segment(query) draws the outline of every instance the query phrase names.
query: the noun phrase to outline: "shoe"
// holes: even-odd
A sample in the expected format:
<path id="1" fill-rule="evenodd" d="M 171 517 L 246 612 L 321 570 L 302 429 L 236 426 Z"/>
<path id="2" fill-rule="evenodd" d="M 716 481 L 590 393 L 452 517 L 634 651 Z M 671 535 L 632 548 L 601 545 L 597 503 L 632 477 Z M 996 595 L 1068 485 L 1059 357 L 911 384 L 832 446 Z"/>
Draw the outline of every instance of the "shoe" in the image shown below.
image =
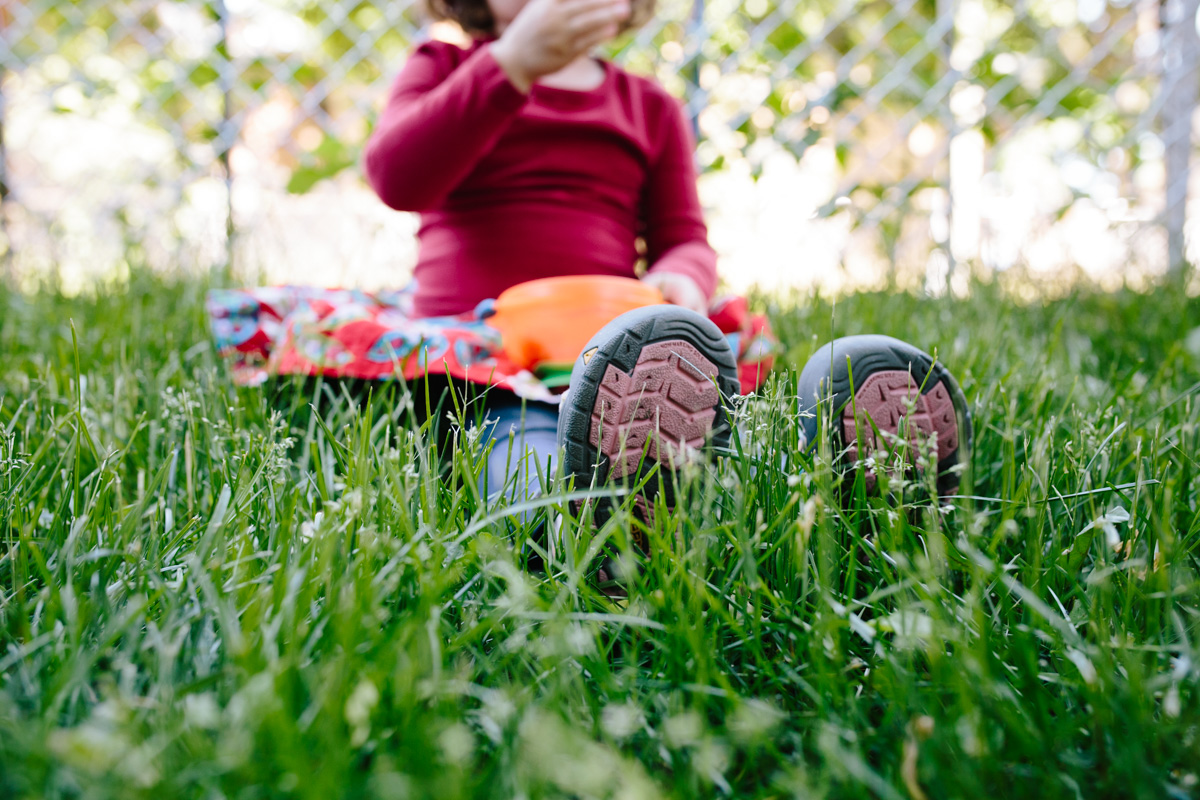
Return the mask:
<path id="1" fill-rule="evenodd" d="M 631 310 L 612 320 L 585 345 L 573 368 L 569 385 L 559 410 L 558 441 L 563 450 L 563 470 L 579 488 L 622 482 L 641 487 L 635 505 L 646 523 L 660 488 L 670 506 L 673 500 L 673 480 L 649 477 L 656 468 L 668 474 L 711 451 L 728 447 L 731 429 L 726 409 L 739 388 L 735 357 L 723 333 L 707 318 L 694 312 L 667 304 Z M 602 523 L 611 513 L 611 502 L 596 505 L 596 521 Z M 598 578 L 601 584 L 615 580 L 610 567 L 602 566 Z M 635 545 L 646 554 L 649 542 L 635 531 Z"/>
<path id="2" fill-rule="evenodd" d="M 816 444 L 822 415 L 832 419 L 833 453 L 842 453 L 842 464 L 850 467 L 883 451 L 888 455 L 884 463 L 899 463 L 903 473 L 910 475 L 921 470 L 919 454 L 929 439 L 936 439 L 937 489 L 940 498 L 957 493 L 962 466 L 968 464 L 973 432 L 967 401 L 953 376 L 942 364 L 911 344 L 884 335 L 860 335 L 840 338 L 822 347 L 805 365 L 798 383 L 803 429 L 809 444 Z M 873 492 L 878 482 L 874 466 L 867 466 L 866 489 Z M 860 454 L 860 444 L 867 452 Z"/>

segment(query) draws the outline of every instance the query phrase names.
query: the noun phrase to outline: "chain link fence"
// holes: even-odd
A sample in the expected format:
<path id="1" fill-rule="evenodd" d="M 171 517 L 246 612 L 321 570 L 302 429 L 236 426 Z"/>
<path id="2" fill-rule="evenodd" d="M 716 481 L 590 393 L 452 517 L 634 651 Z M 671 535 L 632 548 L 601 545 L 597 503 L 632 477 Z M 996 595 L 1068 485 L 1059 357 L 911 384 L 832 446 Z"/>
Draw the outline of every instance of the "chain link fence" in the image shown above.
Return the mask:
<path id="1" fill-rule="evenodd" d="M 1190 169 L 1198 140 L 1197 77 L 1200 72 L 1199 0 L 893 0 L 661 0 L 655 20 L 610 48 L 610 55 L 631 70 L 653 75 L 684 103 L 697 129 L 702 198 L 726 279 L 734 286 L 859 285 L 888 281 L 933 289 L 961 288 L 972 273 L 1057 281 L 1085 276 L 1104 285 L 1137 284 L 1200 259 L 1200 181 Z M 18 282 L 53 273 L 69 285 L 119 275 L 134 265 L 208 271 L 231 263 L 239 279 L 377 285 L 402 283 L 415 255 L 413 218 L 384 208 L 361 183 L 358 156 L 392 78 L 415 41 L 431 36 L 453 40 L 462 34 L 446 24 L 426 26 L 415 0 L 0 0 L 0 252 Z"/>

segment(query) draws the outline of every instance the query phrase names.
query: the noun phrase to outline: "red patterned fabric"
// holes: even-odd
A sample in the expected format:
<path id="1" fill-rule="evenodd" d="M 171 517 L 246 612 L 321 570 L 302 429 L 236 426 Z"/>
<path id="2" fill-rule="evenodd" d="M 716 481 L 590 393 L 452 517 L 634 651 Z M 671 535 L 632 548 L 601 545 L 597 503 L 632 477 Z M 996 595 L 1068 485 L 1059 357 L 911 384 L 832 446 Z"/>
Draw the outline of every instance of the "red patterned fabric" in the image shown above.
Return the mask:
<path id="1" fill-rule="evenodd" d="M 505 389 L 528 399 L 555 402 L 555 387 L 512 362 L 504 352 L 499 332 L 485 322 L 492 304 L 485 300 L 475 312 L 451 317 L 417 317 L 412 314 L 412 290 L 381 292 L 287 286 L 211 291 L 206 305 L 219 352 L 231 359 L 236 382 L 254 386 L 276 375 L 304 375 L 381 380 L 403 377 L 406 381 L 428 374 L 445 374 L 454 378 Z M 709 316 L 726 335 L 737 357 L 742 393 L 748 393 L 761 386 L 773 364 L 776 345 L 764 316 L 751 314 L 743 297 L 718 300 Z"/>

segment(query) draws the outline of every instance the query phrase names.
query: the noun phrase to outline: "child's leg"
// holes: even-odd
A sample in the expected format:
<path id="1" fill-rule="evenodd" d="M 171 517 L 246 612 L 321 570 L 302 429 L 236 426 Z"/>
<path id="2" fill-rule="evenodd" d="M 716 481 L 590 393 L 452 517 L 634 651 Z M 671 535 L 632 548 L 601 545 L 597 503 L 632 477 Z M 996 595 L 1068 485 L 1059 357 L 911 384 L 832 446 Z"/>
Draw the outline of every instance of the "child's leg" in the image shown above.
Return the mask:
<path id="1" fill-rule="evenodd" d="M 541 495 L 541 481 L 552 474 L 558 459 L 558 444 L 557 440 L 558 410 L 555 406 L 529 401 L 522 405 L 516 397 L 499 395 L 494 397 L 490 394 L 481 440 L 483 446 L 492 445 L 485 471 L 479 478 L 480 493 L 490 498 L 505 494 L 515 503 Z M 523 520 L 533 518 L 535 511 L 521 515 Z"/>
<path id="2" fill-rule="evenodd" d="M 673 473 L 687 463 L 728 447 L 731 431 L 727 410 L 739 387 L 736 360 L 726 337 L 713 322 L 687 309 L 665 305 L 634 310 L 617 317 L 594 336 L 576 360 L 562 410 L 563 474 L 574 475 L 576 488 L 613 483 L 637 484 L 639 495 L 633 502 L 633 511 L 650 524 L 660 486 L 666 506 L 674 503 Z M 595 579 L 600 590 L 616 597 L 626 591 L 613 559 L 606 555 L 596 566 Z M 611 500 L 594 505 L 594 520 L 602 523 L 611 513 Z M 630 531 L 639 550 L 648 554 L 649 544 L 637 525 Z M 664 480 L 654 479 L 653 470 Z"/>
<path id="3" fill-rule="evenodd" d="M 941 497 L 958 493 L 961 472 L 968 464 L 973 429 L 968 403 L 952 374 L 938 361 L 911 344 L 883 335 L 859 335 L 840 338 L 819 349 L 802 370 L 797 384 L 805 433 L 810 445 L 817 442 L 822 417 L 829 417 L 833 451 L 848 465 L 856 465 L 879 451 L 888 454 L 879 463 L 894 465 L 888 470 L 901 477 L 909 468 L 918 473 L 929 459 L 936 463 L 935 487 Z M 878 480 L 873 468 L 864 474 L 866 488 L 873 492 Z M 894 466 L 897 462 L 907 465 L 901 470 Z"/>
<path id="4" fill-rule="evenodd" d="M 731 432 L 727 409 L 739 388 L 735 357 L 723 332 L 707 318 L 678 306 L 660 305 L 633 310 L 614 319 L 591 339 L 575 363 L 562 408 L 563 473 L 574 476 L 578 487 L 624 481 L 641 486 L 634 505 L 644 517 L 653 506 L 659 480 L 641 481 L 659 466 L 668 475 L 706 450 L 727 448 Z M 603 521 L 610 513 L 609 503 L 597 503 L 597 520 Z M 673 485 L 669 479 L 662 484 L 668 506 L 673 502 Z"/>

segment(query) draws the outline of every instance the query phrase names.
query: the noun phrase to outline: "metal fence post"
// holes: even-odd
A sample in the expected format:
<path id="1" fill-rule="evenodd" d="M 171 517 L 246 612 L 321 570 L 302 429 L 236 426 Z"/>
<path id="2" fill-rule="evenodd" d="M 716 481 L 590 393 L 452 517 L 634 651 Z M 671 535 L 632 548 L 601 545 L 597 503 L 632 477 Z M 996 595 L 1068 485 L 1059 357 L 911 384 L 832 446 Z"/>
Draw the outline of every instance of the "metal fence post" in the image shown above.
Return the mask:
<path id="1" fill-rule="evenodd" d="M 946 139 L 945 185 L 946 193 L 946 242 L 941 246 L 947 260 L 945 282 L 941 289 L 947 291 L 957 266 L 954 245 L 955 196 L 953 181 L 953 165 L 954 139 L 959 133 L 959 125 L 949 103 L 944 103 L 942 107 Z M 947 16 L 951 21 L 941 48 L 941 54 L 948 74 L 957 80 L 958 72 L 951 63 L 955 39 L 955 14 L 957 5 L 956 0 L 937 0 L 935 20 L 939 22 Z"/>
<path id="2" fill-rule="evenodd" d="M 6 273 L 11 273 L 13 257 L 13 243 L 10 237 L 7 222 L 8 203 L 10 194 L 8 181 L 7 164 L 7 155 L 4 136 L 6 113 L 4 88 L 7 71 L 6 65 L 0 64 L 0 244 L 3 248 L 0 252 L 0 261 L 4 265 Z"/>
<path id="3" fill-rule="evenodd" d="M 233 203 L 233 175 L 231 161 L 231 153 L 237 138 L 233 128 L 233 93 L 236 76 L 229 48 L 229 10 L 224 0 L 214 0 L 214 8 L 218 17 L 220 36 L 216 56 L 222 60 L 218 74 L 222 97 L 222 114 L 218 136 L 221 148 L 218 157 L 222 168 L 226 191 L 226 206 L 225 233 L 226 247 L 225 282 L 232 278 L 235 256 L 235 242 L 236 232 Z"/>
<path id="4" fill-rule="evenodd" d="M 12 43 L 9 38 L 14 22 L 12 12 L 4 3 L 0 3 L 0 62 L 0 240 L 3 244 L 0 261 L 4 268 L 4 272 L 11 275 L 13 262 L 13 244 L 8 223 L 8 207 L 10 202 L 10 192 L 7 154 L 5 141 L 6 101 L 4 89 L 9 69 L 9 63 L 15 63 L 12 51 Z"/>
<path id="5" fill-rule="evenodd" d="M 704 13 L 705 7 L 704 0 L 693 0 L 687 32 L 687 36 L 691 38 L 699 35 L 704 25 Z M 688 97 L 685 101 L 694 140 L 698 142 L 701 137 L 699 122 L 699 116 L 702 109 L 695 106 L 694 97 Z M 703 59 L 703 48 L 697 48 L 696 57 L 691 64 L 688 77 L 694 87 L 698 90 L 700 85 L 700 66 Z"/>
<path id="6" fill-rule="evenodd" d="M 1168 237 L 1168 271 L 1178 276 L 1186 272 L 1185 233 L 1192 150 L 1192 117 L 1197 106 L 1198 72 L 1200 68 L 1200 36 L 1197 32 L 1197 15 L 1200 11 L 1200 0 L 1160 0 L 1160 22 L 1163 37 L 1162 90 L 1164 97 L 1160 122 L 1165 150 L 1165 191 L 1164 222 Z"/>

